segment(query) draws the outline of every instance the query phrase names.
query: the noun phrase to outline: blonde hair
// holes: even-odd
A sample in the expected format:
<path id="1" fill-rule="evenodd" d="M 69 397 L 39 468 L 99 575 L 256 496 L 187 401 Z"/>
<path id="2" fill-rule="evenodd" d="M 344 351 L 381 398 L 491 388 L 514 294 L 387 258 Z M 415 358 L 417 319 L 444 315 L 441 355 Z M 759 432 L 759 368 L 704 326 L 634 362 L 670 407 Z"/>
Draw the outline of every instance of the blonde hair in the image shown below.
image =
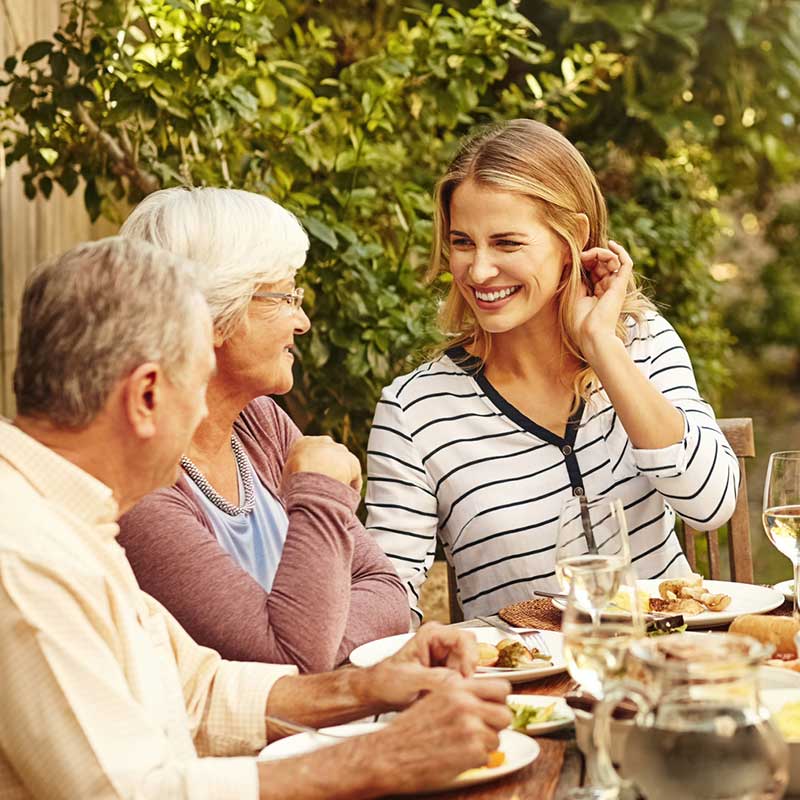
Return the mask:
<path id="1" fill-rule="evenodd" d="M 492 189 L 518 194 L 535 202 L 542 219 L 567 246 L 571 257 L 557 290 L 559 324 L 566 352 L 577 358 L 582 364 L 573 382 L 575 411 L 581 399 L 587 399 L 597 378 L 579 348 L 569 325 L 570 310 L 578 299 L 583 272 L 580 254 L 583 249 L 608 246 L 606 205 L 593 172 L 577 149 L 563 135 L 543 124 L 529 119 L 517 119 L 493 125 L 467 139 L 436 186 L 432 256 L 427 276 L 429 282 L 449 269 L 450 204 L 455 189 L 467 180 Z M 491 349 L 491 334 L 481 328 L 454 282 L 440 310 L 439 323 L 447 338 L 439 352 L 457 346 L 471 345 L 471 352 L 486 363 Z M 625 318 L 630 317 L 641 323 L 646 311 L 655 308 L 639 289 L 632 274 L 616 330 L 617 336 L 624 340 L 626 333 Z M 589 220 L 588 240 L 583 243 L 581 213 Z"/>
<path id="2" fill-rule="evenodd" d="M 122 226 L 120 235 L 149 242 L 169 252 L 189 259 L 199 266 L 198 282 L 211 310 L 215 331 L 223 340 L 229 337 L 243 318 L 254 293 L 261 284 L 273 284 L 292 277 L 304 263 L 309 245 L 308 236 L 293 214 L 267 197 L 243 190 L 211 187 L 192 188 L 176 187 L 153 192 L 139 203 Z"/>

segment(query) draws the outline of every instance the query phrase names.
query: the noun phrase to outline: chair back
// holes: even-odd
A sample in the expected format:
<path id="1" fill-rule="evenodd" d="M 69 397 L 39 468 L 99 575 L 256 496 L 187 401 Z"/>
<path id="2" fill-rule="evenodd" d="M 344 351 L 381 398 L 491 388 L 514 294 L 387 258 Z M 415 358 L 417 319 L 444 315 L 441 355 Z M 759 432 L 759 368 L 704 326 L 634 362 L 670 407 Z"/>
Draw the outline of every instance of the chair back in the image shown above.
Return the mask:
<path id="1" fill-rule="evenodd" d="M 755 451 L 752 418 L 724 418 L 717 421 L 738 460 L 740 469 L 740 484 L 734 513 L 728 524 L 728 548 L 731 581 L 753 583 L 753 570 L 745 459 L 755 457 Z M 698 562 L 703 562 L 703 550 L 707 551 L 708 577 L 712 579 L 723 579 L 720 557 L 719 530 L 703 532 L 697 531 L 683 523 L 683 547 L 692 570 L 698 571 Z M 451 622 L 463 621 L 463 613 L 458 603 L 455 573 L 452 566 L 448 564 L 447 575 L 449 605 Z"/>
<path id="2" fill-rule="evenodd" d="M 753 569 L 745 459 L 755 457 L 755 451 L 752 418 L 730 418 L 718 420 L 718 424 L 738 459 L 740 470 L 740 482 L 736 506 L 732 517 L 728 524 L 728 549 L 731 581 L 753 583 Z M 692 570 L 698 571 L 698 551 L 707 550 L 708 577 L 712 579 L 723 579 L 720 555 L 719 530 L 700 532 L 683 523 L 683 547 Z"/>

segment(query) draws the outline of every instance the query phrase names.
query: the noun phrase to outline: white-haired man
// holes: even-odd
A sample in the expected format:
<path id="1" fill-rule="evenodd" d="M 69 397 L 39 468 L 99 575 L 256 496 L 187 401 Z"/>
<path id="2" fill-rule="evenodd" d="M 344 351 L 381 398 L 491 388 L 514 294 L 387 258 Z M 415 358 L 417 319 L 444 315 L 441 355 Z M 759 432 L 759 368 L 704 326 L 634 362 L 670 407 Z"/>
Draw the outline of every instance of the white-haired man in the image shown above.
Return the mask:
<path id="1" fill-rule="evenodd" d="M 476 643 L 462 634 L 441 628 L 424 629 L 396 656 L 373 668 L 299 677 L 293 667 L 231 662 L 194 642 L 162 606 L 140 590 L 116 537 L 117 517 L 151 489 L 176 480 L 179 459 L 205 412 L 205 386 L 214 368 L 211 322 L 205 302 L 195 288 L 190 265 L 143 243 L 116 238 L 79 246 L 32 274 L 24 295 L 18 363 L 13 380 L 19 413 L 13 423 L 0 422 L 0 748 L 0 796 L 4 798 L 160 798 L 368 798 L 391 792 L 416 792 L 442 785 L 463 769 L 481 764 L 509 720 L 506 682 L 469 679 L 476 663 Z M 317 726 L 339 722 L 413 704 L 382 731 L 312 754 L 279 762 L 257 763 L 252 755 L 281 730 L 267 724 L 267 714 Z"/>

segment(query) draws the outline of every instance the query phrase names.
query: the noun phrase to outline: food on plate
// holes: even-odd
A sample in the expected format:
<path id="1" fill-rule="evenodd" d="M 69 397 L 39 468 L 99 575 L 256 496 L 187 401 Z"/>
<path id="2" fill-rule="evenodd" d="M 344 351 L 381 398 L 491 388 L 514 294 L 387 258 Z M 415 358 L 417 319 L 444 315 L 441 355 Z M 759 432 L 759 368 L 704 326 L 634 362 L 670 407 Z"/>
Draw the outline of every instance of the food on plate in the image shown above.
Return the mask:
<path id="1" fill-rule="evenodd" d="M 538 661 L 545 660 L 551 660 L 551 656 L 540 651 L 535 648 L 528 648 L 520 642 L 508 639 L 505 639 L 498 643 L 497 647 L 499 654 L 494 666 L 502 668 L 520 668 L 528 666 Z"/>
<path id="2" fill-rule="evenodd" d="M 479 666 L 484 666 L 488 667 L 495 666 L 499 655 L 499 652 L 496 646 L 486 642 L 479 642 Z"/>
<path id="3" fill-rule="evenodd" d="M 718 593 L 713 595 L 703 584 L 703 579 L 701 575 L 694 573 L 688 577 L 661 581 L 658 588 L 660 597 L 650 599 L 650 610 L 681 614 L 685 616 L 692 616 L 706 611 L 717 612 L 723 611 L 732 603 L 730 595 Z"/>
<path id="4" fill-rule="evenodd" d="M 703 604 L 696 600 L 690 598 L 676 599 L 650 598 L 650 611 L 658 612 L 679 614 L 683 616 L 693 616 L 705 612 L 707 609 Z"/>
<path id="5" fill-rule="evenodd" d="M 793 701 L 785 704 L 773 717 L 773 719 L 785 740 L 800 741 L 800 701 Z"/>
<path id="6" fill-rule="evenodd" d="M 621 610 L 631 611 L 631 591 L 619 591 L 609 603 L 609 610 Z M 637 601 L 640 610 L 644 612 L 648 612 L 650 598 L 648 592 L 642 589 L 637 589 L 636 593 Z"/>
<path id="7" fill-rule="evenodd" d="M 565 714 L 556 712 L 558 705 L 557 701 L 547 705 L 533 706 L 520 703 L 508 703 L 509 707 L 513 713 L 512 727 L 516 730 L 524 731 L 528 726 L 561 720 L 566 718 Z"/>
<path id="8" fill-rule="evenodd" d="M 666 617 L 660 617 L 649 621 L 646 628 L 646 634 L 649 636 L 657 636 L 675 633 L 681 633 L 687 631 L 687 626 L 682 615 L 675 615 Z"/>
<path id="9" fill-rule="evenodd" d="M 467 779 L 475 775 L 482 773 L 484 770 L 496 768 L 502 766 L 506 760 L 506 754 L 502 751 L 493 751 L 488 754 L 487 763 L 483 766 L 466 770 L 458 775 L 457 780 Z"/>
<path id="10" fill-rule="evenodd" d="M 790 617 L 771 616 L 767 615 L 747 614 L 736 618 L 731 624 L 729 630 L 731 632 L 750 636 L 765 644 L 771 644 L 775 646 L 775 655 L 779 658 L 795 659 L 798 655 L 794 640 L 795 635 L 800 631 L 800 624 Z"/>

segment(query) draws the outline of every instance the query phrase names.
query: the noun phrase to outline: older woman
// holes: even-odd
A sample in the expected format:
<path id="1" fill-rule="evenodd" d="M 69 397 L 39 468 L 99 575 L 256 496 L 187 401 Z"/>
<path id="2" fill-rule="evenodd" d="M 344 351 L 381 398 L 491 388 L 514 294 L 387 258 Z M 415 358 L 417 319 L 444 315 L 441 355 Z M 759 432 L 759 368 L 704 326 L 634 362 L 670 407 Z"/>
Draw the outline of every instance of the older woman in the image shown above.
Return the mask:
<path id="1" fill-rule="evenodd" d="M 269 396 L 291 390 L 294 340 L 311 326 L 301 306 L 304 291 L 295 287 L 294 274 L 304 262 L 309 239 L 293 215 L 265 197 L 235 189 L 166 189 L 148 196 L 133 212 L 120 231 L 125 236 L 143 239 L 201 265 L 202 288 L 214 316 L 216 367 L 207 389 L 208 412 L 181 463 L 184 472 L 173 487 L 150 494 L 122 518 L 120 539 L 142 588 L 162 602 L 199 643 L 212 647 L 228 659 L 296 664 L 306 672 L 323 671 L 341 663 L 357 644 L 410 629 L 404 589 L 391 565 L 354 516 L 360 497 L 360 465 L 354 455 L 328 437 L 305 437 Z"/>
<path id="2" fill-rule="evenodd" d="M 715 421 L 713 409 L 699 396 L 690 359 L 676 331 L 638 290 L 630 257 L 621 246 L 607 239 L 605 202 L 593 174 L 579 152 L 559 132 L 532 120 L 513 120 L 483 131 L 466 142 L 437 186 L 432 276 L 447 270 L 453 276 L 441 319 L 449 339 L 440 355 L 384 389 L 369 442 L 368 526 L 407 582 L 412 607 L 434 555 L 437 534 L 456 573 L 460 602 L 466 615 L 491 613 L 540 589 L 556 590 L 554 552 L 561 502 L 574 494 L 622 499 L 628 521 L 633 564 L 640 578 L 681 575 L 690 571 L 674 529 L 676 512 L 695 529 L 715 529 L 733 514 L 739 478 L 738 463 Z"/>

